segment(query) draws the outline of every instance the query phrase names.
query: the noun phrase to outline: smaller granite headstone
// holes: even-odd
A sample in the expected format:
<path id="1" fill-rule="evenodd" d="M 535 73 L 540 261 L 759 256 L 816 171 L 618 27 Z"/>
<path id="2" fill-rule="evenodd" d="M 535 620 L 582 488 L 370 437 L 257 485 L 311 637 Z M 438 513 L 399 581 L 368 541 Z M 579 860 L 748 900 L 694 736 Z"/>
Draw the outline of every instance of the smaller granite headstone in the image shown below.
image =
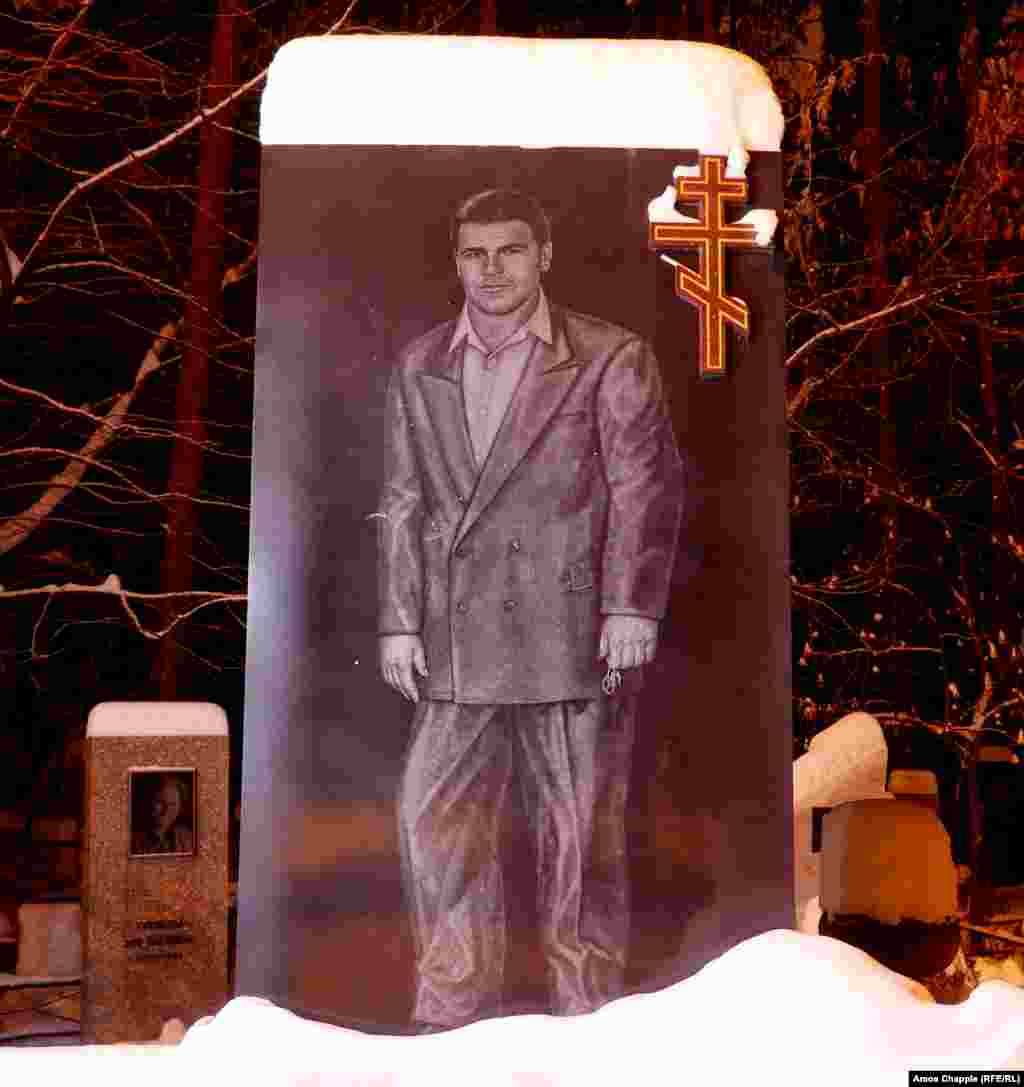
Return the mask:
<path id="1" fill-rule="evenodd" d="M 85 957 L 82 1040 L 101 1042 L 149 1041 L 158 1036 L 163 1022 L 174 1017 L 189 1022 L 216 1011 L 227 998 L 228 763 L 228 728 L 222 709 L 205 703 L 103 703 L 90 713 L 86 736 L 86 797 L 83 902 Z"/>
<path id="2" fill-rule="evenodd" d="M 931 923 L 947 921 L 957 914 L 957 879 L 948 832 L 931 809 L 902 798 L 859 800 L 837 806 L 825 816 L 823 829 L 821 903 L 824 912 L 836 915 L 861 915 L 892 924 L 908 919 Z"/>
<path id="3" fill-rule="evenodd" d="M 823 820 L 820 932 L 857 946 L 897 972 L 922 980 L 947 969 L 960 947 L 957 874 L 952 855 L 949 835 L 933 809 L 905 797 L 851 801 L 833 808 Z"/>
<path id="4" fill-rule="evenodd" d="M 888 752 L 884 735 L 878 722 L 866 712 L 857 712 L 847 715 L 813 738 L 806 753 L 795 760 L 793 770 L 794 871 L 797 928 L 802 932 L 817 933 L 821 912 L 818 899 L 820 888 L 820 855 L 813 843 L 813 814 L 815 808 L 828 808 L 851 800 L 886 796 L 885 787 Z"/>

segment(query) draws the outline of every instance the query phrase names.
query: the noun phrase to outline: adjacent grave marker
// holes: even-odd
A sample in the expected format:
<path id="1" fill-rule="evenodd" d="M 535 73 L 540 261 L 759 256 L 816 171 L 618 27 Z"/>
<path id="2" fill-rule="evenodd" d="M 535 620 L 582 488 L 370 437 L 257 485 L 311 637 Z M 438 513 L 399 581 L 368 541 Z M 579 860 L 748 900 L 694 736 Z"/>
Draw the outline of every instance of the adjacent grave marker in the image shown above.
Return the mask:
<path id="1" fill-rule="evenodd" d="M 174 1016 L 189 1021 L 216 1010 L 227 996 L 228 728 L 222 709 L 206 703 L 102 703 L 91 712 L 87 729 L 83 909 L 86 964 L 83 997 L 82 1039 L 97 1042 L 146 1041 L 158 1037 L 162 1022 Z"/>
<path id="2" fill-rule="evenodd" d="M 885 790 L 888 751 L 882 728 L 872 716 L 862 712 L 856 712 L 845 716 L 813 739 L 807 752 L 796 760 L 793 769 L 793 812 L 795 891 L 797 929 L 816 934 L 821 912 L 819 903 L 821 855 L 814 843 L 814 808 L 828 808 L 853 800 L 888 796 Z"/>

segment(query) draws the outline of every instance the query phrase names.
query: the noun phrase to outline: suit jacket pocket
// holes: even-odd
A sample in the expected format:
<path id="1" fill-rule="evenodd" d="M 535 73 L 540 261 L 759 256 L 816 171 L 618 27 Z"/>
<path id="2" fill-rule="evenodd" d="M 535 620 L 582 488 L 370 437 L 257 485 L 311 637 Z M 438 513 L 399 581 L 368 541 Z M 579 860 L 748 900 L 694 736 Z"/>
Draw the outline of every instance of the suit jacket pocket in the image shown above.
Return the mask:
<path id="1" fill-rule="evenodd" d="M 561 577 L 566 592 L 579 592 L 593 590 L 595 586 L 594 570 L 591 558 L 585 558 L 569 564 Z"/>

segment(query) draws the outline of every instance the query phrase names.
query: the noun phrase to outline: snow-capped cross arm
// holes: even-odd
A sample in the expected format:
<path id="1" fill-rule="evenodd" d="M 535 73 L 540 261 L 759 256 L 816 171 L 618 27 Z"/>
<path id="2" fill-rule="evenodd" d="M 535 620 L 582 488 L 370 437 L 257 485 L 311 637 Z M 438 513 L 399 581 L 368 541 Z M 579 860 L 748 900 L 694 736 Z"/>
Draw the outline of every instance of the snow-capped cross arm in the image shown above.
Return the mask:
<path id="1" fill-rule="evenodd" d="M 676 168 L 674 185 L 649 203 L 649 245 L 654 250 L 697 250 L 698 266 L 696 271 L 663 253 L 661 257 L 674 267 L 676 295 L 695 306 L 698 311 L 700 376 L 715 377 L 725 374 L 727 325 L 746 336 L 750 330 L 749 306 L 741 299 L 726 293 L 726 247 L 749 247 L 766 244 L 765 227 L 774 230 L 775 212 L 762 213 L 760 223 L 747 216 L 735 222 L 727 222 L 726 205 L 747 203 L 749 186 L 744 176 L 729 176 L 745 169 L 747 155 L 740 149 L 729 157 L 701 154 L 697 169 Z M 684 205 L 696 205 L 698 212 L 696 219 L 676 211 L 676 200 Z"/>

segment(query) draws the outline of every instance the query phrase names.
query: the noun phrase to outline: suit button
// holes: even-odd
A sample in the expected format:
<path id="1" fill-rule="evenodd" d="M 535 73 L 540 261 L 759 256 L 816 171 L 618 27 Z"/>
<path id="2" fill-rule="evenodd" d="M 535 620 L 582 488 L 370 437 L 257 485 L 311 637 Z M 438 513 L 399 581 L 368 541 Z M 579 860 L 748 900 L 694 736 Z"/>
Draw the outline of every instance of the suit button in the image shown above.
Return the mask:
<path id="1" fill-rule="evenodd" d="M 510 552 L 519 552 L 521 549 L 521 544 L 520 539 L 516 538 L 511 540 L 509 547 Z"/>
<path id="2" fill-rule="evenodd" d="M 465 602 L 461 601 L 456 604 L 456 611 L 460 613 L 464 613 L 468 610 L 468 606 Z"/>
<path id="3" fill-rule="evenodd" d="M 510 599 L 504 601 L 503 606 L 505 611 L 510 611 L 514 610 L 517 606 L 517 601 Z"/>

